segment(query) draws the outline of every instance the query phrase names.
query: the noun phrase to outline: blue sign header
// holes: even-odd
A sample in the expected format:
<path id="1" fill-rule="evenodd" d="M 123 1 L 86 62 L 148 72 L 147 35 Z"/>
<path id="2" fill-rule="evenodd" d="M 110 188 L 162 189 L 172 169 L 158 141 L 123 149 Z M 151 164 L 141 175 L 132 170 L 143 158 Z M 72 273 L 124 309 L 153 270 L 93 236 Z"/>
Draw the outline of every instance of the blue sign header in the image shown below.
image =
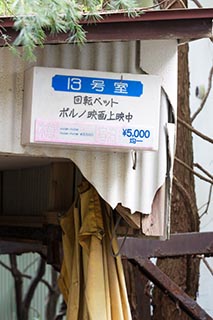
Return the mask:
<path id="1" fill-rule="evenodd" d="M 140 81 L 116 79 L 101 78 L 89 77 L 75 76 L 59 75 L 55 75 L 52 79 L 52 88 L 56 91 L 82 93 L 110 95 L 122 96 L 135 97 L 140 97 L 143 93 L 143 83 Z"/>

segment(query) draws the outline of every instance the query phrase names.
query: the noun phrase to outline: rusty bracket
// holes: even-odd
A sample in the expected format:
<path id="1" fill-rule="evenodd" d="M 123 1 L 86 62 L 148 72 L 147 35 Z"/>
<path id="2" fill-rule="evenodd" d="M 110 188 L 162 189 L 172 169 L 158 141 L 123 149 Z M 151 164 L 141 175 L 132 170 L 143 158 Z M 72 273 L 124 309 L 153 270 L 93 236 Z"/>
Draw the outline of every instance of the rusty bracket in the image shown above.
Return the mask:
<path id="1" fill-rule="evenodd" d="M 121 250 L 121 255 L 134 259 L 135 257 L 148 258 L 155 257 L 159 258 L 176 257 L 186 255 L 196 255 L 213 256 L 213 232 L 199 233 L 201 232 L 196 232 L 192 233 L 172 234 L 169 240 L 154 240 L 142 238 L 127 238 Z M 120 244 L 122 242 L 122 238 L 117 240 Z"/>
<path id="2" fill-rule="evenodd" d="M 180 306 L 181 309 L 191 317 L 196 320 L 213 320 L 197 303 L 196 301 L 191 298 L 176 284 L 164 273 L 155 265 L 148 259 L 137 258 L 133 259 L 128 260 L 134 264 L 138 265 L 142 273 L 154 283 L 160 289 L 167 294 L 170 299 Z"/>

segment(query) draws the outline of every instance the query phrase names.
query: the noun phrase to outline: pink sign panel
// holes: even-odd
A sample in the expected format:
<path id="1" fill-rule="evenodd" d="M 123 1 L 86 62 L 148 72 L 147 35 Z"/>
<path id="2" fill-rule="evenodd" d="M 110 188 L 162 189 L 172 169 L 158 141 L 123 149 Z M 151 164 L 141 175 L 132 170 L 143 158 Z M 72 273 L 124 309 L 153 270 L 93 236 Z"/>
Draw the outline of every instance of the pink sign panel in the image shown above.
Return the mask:
<path id="1" fill-rule="evenodd" d="M 84 123 L 74 123 L 58 121 L 36 120 L 35 123 L 35 127 L 34 142 L 40 143 L 61 144 L 74 144 L 91 145 L 89 144 L 100 146 L 127 147 L 129 148 L 131 144 L 133 148 L 137 143 L 137 148 L 145 148 L 150 149 L 152 145 L 153 141 L 153 128 L 148 128 L 138 129 L 133 127 L 129 128 L 126 126 L 108 126 Z"/>

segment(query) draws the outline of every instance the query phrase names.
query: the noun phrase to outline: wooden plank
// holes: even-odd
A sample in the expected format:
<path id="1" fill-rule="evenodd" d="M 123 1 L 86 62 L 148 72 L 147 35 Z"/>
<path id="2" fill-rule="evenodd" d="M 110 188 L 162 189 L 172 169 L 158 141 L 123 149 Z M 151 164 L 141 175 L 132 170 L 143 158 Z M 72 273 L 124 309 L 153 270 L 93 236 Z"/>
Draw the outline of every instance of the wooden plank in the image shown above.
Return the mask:
<path id="1" fill-rule="evenodd" d="M 7 215 L 3 216 L 4 215 L 0 216 L 0 226 L 4 226 L 13 227 L 17 226 L 30 227 L 40 227 L 40 228 L 44 225 L 45 221 L 45 217 L 41 215 L 39 216 L 23 215 L 25 216 L 17 215 Z"/>
<path id="2" fill-rule="evenodd" d="M 47 251 L 45 246 L 43 246 L 41 242 L 26 242 L 10 241 L 0 240 L 0 254 L 20 254 L 32 252 L 37 252 L 42 253 L 46 255 L 46 251 Z"/>
<path id="3" fill-rule="evenodd" d="M 161 188 L 157 191 L 153 201 L 152 210 L 150 214 L 143 215 L 139 212 L 131 213 L 129 209 L 124 207 L 120 204 L 118 204 L 115 210 L 118 212 L 131 228 L 128 233 L 129 236 L 133 235 L 141 237 L 143 235 L 150 236 L 154 236 L 160 238 L 166 238 L 168 223 L 168 217 L 164 215 L 166 211 L 165 194 L 168 192 L 166 186 L 167 181 Z M 126 227 L 122 225 L 118 227 L 117 232 L 118 235 L 124 235 L 126 232 Z"/>
<path id="4" fill-rule="evenodd" d="M 60 214 L 59 212 L 46 212 L 42 215 L 35 216 L 28 214 L 30 215 L 14 215 L 16 216 L 10 215 L 5 215 L 0 216 L 0 226 L 9 226 L 13 227 L 14 226 L 33 227 L 42 227 L 49 224 L 52 225 L 59 225 L 59 218 L 58 218 Z"/>

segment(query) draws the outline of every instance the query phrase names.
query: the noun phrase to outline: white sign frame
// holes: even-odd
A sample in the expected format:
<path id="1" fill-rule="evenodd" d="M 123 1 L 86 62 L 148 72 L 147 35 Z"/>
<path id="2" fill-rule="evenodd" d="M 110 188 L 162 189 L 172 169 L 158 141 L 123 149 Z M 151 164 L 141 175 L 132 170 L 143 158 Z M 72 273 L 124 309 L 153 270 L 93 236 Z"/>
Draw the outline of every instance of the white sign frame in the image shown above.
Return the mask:
<path id="1" fill-rule="evenodd" d="M 24 106 L 23 115 L 22 143 L 26 145 L 31 144 L 40 145 L 68 146 L 96 148 L 102 148 L 113 151 L 144 150 L 158 151 L 160 113 L 161 81 L 159 76 L 151 75 L 144 75 L 81 70 L 39 67 L 33 67 L 25 72 Z"/>

